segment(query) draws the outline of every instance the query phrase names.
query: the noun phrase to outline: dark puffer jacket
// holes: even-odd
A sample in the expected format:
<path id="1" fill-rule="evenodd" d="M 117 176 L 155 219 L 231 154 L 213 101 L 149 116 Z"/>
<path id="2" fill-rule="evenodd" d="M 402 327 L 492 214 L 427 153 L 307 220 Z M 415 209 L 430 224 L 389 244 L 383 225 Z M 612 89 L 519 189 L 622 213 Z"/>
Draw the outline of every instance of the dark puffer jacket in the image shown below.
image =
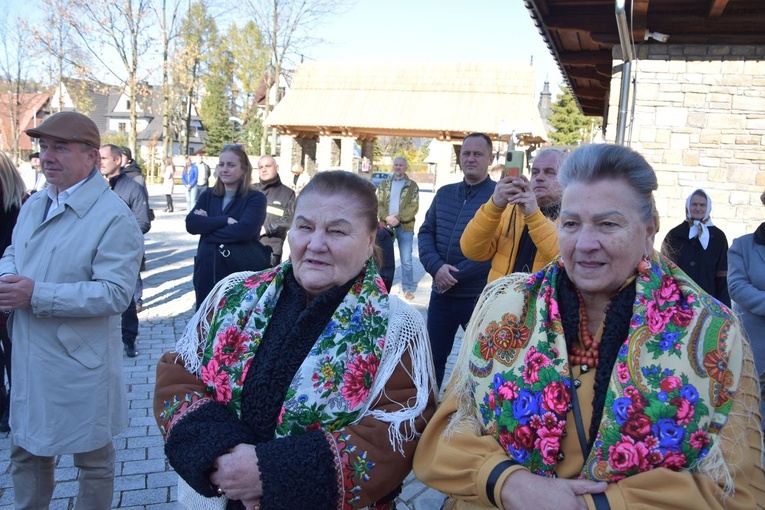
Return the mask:
<path id="1" fill-rule="evenodd" d="M 426 271 L 433 276 L 445 263 L 454 266 L 460 271 L 451 274 L 459 281 L 444 295 L 455 297 L 477 297 L 485 286 L 492 261 L 476 262 L 465 257 L 460 246 L 460 240 L 462 233 L 479 208 L 492 196 L 496 182 L 488 178 L 476 185 L 468 185 L 465 181 L 445 186 L 439 189 L 426 215 L 425 220 L 418 233 L 419 259 Z"/>
<path id="2" fill-rule="evenodd" d="M 254 188 L 263 193 L 267 200 L 267 212 L 264 225 L 265 232 L 260 238 L 261 243 L 270 247 L 277 258 L 281 259 L 283 244 L 292 221 L 295 203 L 295 195 L 294 191 L 282 183 L 277 174 L 276 180 L 268 183 L 262 182 L 255 184 Z"/>

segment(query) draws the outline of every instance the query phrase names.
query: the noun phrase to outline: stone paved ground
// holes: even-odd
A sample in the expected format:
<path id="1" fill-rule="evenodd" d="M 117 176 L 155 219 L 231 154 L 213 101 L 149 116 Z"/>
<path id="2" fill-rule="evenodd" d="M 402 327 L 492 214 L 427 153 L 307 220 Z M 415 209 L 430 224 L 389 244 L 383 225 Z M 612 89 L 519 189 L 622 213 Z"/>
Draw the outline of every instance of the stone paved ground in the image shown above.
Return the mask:
<path id="1" fill-rule="evenodd" d="M 147 269 L 144 273 L 144 311 L 140 313 L 139 354 L 135 359 L 123 358 L 129 403 L 129 427 L 114 439 L 116 451 L 116 478 L 112 507 L 128 509 L 175 509 L 177 477 L 165 460 L 162 440 L 153 418 L 152 403 L 156 364 L 162 353 L 171 349 L 193 312 L 194 296 L 191 280 L 197 238 L 186 233 L 184 223 L 185 211 L 183 193 L 174 194 L 175 213 L 163 213 L 164 199 L 159 186 L 150 186 L 151 204 L 156 213 L 156 219 L 146 237 Z M 56 457 L 56 485 L 50 509 L 65 510 L 73 508 L 77 490 L 76 473 L 71 455 Z M 410 473 L 406 480 L 398 505 L 399 509 L 434 510 L 440 508 L 444 497 L 438 492 L 423 485 Z M 8 434 L 0 436 L 0 510 L 13 509 L 13 491 L 10 470 Z M 415 278 L 420 283 L 413 303 L 425 316 L 431 281 L 417 260 L 415 247 Z M 426 192 L 421 194 L 421 207 L 417 224 L 421 223 L 434 194 Z M 454 352 L 447 368 L 447 375 L 453 365 Z M 395 283 L 393 292 L 401 289 Z"/>

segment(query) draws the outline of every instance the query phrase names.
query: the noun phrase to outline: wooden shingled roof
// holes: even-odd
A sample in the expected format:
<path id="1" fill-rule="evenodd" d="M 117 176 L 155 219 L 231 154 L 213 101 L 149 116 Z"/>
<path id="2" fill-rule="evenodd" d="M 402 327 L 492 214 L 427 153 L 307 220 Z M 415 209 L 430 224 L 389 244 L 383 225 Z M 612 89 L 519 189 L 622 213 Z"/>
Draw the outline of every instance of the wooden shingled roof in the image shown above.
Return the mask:
<path id="1" fill-rule="evenodd" d="M 381 135 L 394 136 L 433 137 L 443 140 L 460 139 L 470 132 L 483 132 L 494 138 L 511 131 L 528 132 L 546 138 L 535 95 L 535 68 L 527 63 L 365 62 L 357 63 L 320 61 L 303 63 L 296 70 L 290 89 L 268 118 L 268 123 L 288 135 L 308 137 L 320 136 L 351 136 L 364 140 Z"/>

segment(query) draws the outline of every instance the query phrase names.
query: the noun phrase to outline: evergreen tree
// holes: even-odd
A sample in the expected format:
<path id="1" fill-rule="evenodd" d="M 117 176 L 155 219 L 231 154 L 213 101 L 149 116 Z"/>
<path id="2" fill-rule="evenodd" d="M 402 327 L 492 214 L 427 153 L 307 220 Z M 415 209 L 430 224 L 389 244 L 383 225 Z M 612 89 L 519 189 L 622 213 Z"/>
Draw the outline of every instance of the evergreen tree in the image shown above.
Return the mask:
<path id="1" fill-rule="evenodd" d="M 552 142 L 557 145 L 578 145 L 588 135 L 583 131 L 587 131 L 590 125 L 589 120 L 580 111 L 569 88 L 565 85 L 561 86 L 562 93 L 557 96 L 556 100 L 552 105 L 552 112 L 549 122 L 550 126 L 555 129 L 549 135 Z"/>
<path id="2" fill-rule="evenodd" d="M 263 124 L 256 100 L 258 89 L 262 82 L 268 57 L 268 51 L 263 49 L 262 35 L 256 24 L 251 21 L 238 28 L 234 23 L 229 27 L 228 36 L 232 56 L 235 61 L 234 76 L 234 89 L 235 95 L 233 99 L 235 116 L 242 120 L 243 125 L 235 141 L 244 145 L 248 155 L 261 155 L 261 141 L 263 134 Z"/>
<path id="3" fill-rule="evenodd" d="M 231 114 L 231 86 L 233 82 L 234 62 L 227 44 L 223 38 L 215 45 L 215 49 L 210 58 L 208 72 L 203 79 L 205 93 L 201 102 L 200 115 L 208 134 L 206 154 L 215 156 L 219 154 L 223 146 L 232 142 L 234 138 L 234 125 L 229 118 Z"/>

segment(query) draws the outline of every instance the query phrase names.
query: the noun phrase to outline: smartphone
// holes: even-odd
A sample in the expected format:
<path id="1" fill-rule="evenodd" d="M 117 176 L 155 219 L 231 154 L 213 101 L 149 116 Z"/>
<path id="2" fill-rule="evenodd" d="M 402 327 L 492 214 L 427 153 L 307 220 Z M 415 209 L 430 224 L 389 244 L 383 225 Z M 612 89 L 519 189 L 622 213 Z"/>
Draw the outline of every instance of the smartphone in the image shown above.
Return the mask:
<path id="1" fill-rule="evenodd" d="M 503 178 L 508 176 L 519 177 L 525 164 L 525 151 L 518 151 L 508 150 L 506 154 L 506 158 L 502 175 Z"/>

